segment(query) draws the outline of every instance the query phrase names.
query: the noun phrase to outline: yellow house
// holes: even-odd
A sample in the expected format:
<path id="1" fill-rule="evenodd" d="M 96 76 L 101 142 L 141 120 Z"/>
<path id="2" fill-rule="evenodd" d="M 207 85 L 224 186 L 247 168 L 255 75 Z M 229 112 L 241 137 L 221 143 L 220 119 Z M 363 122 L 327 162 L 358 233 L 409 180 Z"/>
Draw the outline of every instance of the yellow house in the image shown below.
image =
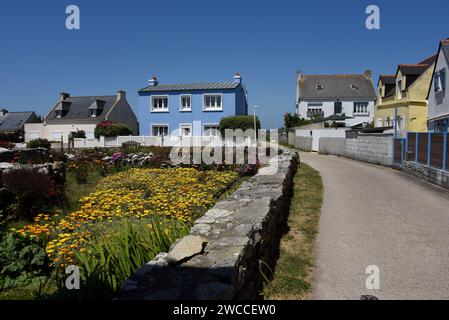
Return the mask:
<path id="1" fill-rule="evenodd" d="M 380 75 L 378 83 L 378 97 L 375 108 L 374 117 L 374 123 L 376 127 L 380 127 L 395 126 L 395 120 L 397 116 L 397 129 L 402 132 L 407 131 L 423 132 L 427 131 L 427 94 L 432 81 L 432 77 L 436 56 L 432 56 L 416 64 L 399 64 L 395 75 Z"/>

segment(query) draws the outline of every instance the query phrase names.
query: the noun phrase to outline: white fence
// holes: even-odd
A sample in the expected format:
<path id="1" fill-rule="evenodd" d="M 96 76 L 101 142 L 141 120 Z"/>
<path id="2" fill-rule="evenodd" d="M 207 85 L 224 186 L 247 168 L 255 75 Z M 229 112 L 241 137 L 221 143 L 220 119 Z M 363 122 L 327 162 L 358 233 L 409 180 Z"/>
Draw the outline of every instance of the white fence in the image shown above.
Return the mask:
<path id="1" fill-rule="evenodd" d="M 128 136 L 106 137 L 101 136 L 101 137 L 97 139 L 75 138 L 73 146 L 75 148 L 93 148 L 97 147 L 101 148 L 106 147 L 121 147 L 123 143 L 131 141 L 139 143 L 143 146 L 162 146 L 166 147 L 181 146 L 219 146 L 226 145 L 226 142 L 219 137 L 213 136 L 193 136 L 189 137 L 173 136 Z M 251 138 L 247 137 L 240 143 L 247 145 L 251 144 Z M 238 145 L 239 143 L 234 142 L 233 145 Z"/>

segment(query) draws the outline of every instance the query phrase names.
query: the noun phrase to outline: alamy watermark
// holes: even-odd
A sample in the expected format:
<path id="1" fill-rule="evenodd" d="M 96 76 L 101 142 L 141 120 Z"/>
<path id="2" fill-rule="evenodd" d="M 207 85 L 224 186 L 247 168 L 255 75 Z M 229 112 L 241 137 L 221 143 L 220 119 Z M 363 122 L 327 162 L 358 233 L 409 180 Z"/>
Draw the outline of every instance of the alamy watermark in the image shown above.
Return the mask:
<path id="1" fill-rule="evenodd" d="M 69 15 L 66 18 L 65 25 L 68 30 L 79 30 L 80 28 L 80 11 L 79 6 L 75 5 L 70 5 L 66 7 L 66 11 L 64 12 Z"/>
<path id="2" fill-rule="evenodd" d="M 365 21 L 365 25 L 368 30 L 379 30 L 380 28 L 380 10 L 378 6 L 374 5 L 370 5 L 366 7 L 365 13 L 369 15 L 366 19 Z"/>
<path id="3" fill-rule="evenodd" d="M 370 265 L 366 267 L 365 273 L 369 275 L 366 279 L 365 283 L 366 289 L 371 290 L 379 290 L 380 288 L 380 270 L 378 266 L 374 265 Z"/>

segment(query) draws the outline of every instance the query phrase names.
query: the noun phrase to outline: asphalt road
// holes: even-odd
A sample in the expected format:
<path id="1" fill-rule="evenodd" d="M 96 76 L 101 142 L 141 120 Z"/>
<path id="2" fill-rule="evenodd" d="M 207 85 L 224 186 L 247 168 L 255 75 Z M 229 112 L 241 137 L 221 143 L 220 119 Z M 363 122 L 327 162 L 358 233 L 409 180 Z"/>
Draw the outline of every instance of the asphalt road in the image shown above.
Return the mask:
<path id="1" fill-rule="evenodd" d="M 311 299 L 360 299 L 361 295 L 372 295 L 382 299 L 449 299 L 449 192 L 396 170 L 338 157 L 305 153 L 301 153 L 301 160 L 320 172 L 324 183 L 324 198 L 317 241 L 317 256 L 316 267 L 313 273 L 314 292 Z M 379 289 L 366 289 L 366 280 L 369 275 L 365 273 L 367 267 L 375 264 L 379 269 Z"/>

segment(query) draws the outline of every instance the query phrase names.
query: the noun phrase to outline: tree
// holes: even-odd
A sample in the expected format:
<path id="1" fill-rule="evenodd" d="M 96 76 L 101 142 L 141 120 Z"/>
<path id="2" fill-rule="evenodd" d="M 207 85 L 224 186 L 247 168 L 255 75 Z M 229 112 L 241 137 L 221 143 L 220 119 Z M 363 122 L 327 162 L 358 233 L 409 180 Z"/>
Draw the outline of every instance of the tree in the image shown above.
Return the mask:
<path id="1" fill-rule="evenodd" d="M 284 125 L 286 129 L 287 130 L 291 128 L 292 128 L 308 124 L 312 123 L 312 121 L 299 117 L 299 115 L 295 113 L 296 114 L 285 113 L 284 116 Z"/>

